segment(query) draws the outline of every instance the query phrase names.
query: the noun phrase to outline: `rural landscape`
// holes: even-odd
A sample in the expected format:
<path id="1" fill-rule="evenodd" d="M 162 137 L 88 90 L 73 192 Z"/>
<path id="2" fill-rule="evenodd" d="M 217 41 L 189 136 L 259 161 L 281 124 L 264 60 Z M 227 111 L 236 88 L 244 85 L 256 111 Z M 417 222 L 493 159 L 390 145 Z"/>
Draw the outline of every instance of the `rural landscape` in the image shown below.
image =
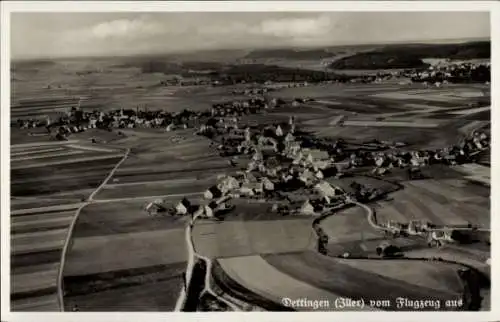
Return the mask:
<path id="1" fill-rule="evenodd" d="M 490 38 L 434 42 L 414 42 L 241 49 L 207 49 L 177 53 L 11 60 L 10 240 L 11 244 L 11 312 L 246 311 L 490 311 L 490 157 L 491 133 Z"/>

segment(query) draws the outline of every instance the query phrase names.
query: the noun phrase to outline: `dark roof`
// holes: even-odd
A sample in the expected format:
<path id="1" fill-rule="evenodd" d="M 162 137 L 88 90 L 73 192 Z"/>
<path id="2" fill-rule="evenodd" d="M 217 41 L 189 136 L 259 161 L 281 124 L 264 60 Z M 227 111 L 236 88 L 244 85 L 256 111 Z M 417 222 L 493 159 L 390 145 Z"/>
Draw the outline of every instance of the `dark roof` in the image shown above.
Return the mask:
<path id="1" fill-rule="evenodd" d="M 191 202 L 186 198 L 184 197 L 181 201 L 180 203 L 184 205 L 187 208 L 191 206 Z"/>
<path id="2" fill-rule="evenodd" d="M 214 195 L 221 195 L 222 193 L 220 189 L 216 186 L 214 185 L 207 189 Z"/>

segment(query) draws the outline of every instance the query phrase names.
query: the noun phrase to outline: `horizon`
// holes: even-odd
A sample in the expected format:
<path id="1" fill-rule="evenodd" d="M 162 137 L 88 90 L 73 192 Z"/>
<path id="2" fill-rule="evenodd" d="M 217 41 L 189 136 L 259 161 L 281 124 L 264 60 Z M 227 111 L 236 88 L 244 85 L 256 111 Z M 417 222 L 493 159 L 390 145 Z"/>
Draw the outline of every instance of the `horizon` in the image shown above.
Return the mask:
<path id="1" fill-rule="evenodd" d="M 378 46 L 405 45 L 428 45 L 453 44 L 483 42 L 491 42 L 491 38 L 481 37 L 477 38 L 466 38 L 427 40 L 419 40 L 403 42 L 369 43 L 358 43 L 331 45 L 304 47 L 284 46 L 276 46 L 256 48 L 231 48 L 209 49 L 193 50 L 189 51 L 144 53 L 118 55 L 114 54 L 108 55 L 69 56 L 61 56 L 53 57 L 49 56 L 43 57 L 11 58 L 11 62 L 49 61 L 66 60 L 75 60 L 93 58 L 97 59 L 122 58 L 157 56 L 173 56 L 183 54 L 189 55 L 199 53 L 225 51 L 245 51 L 250 52 L 254 51 L 279 50 L 290 50 L 303 51 L 321 49 L 332 49 L 345 47 Z"/>
<path id="2" fill-rule="evenodd" d="M 379 45 L 399 43 L 428 43 L 461 42 L 465 39 L 490 39 L 490 17 L 488 12 L 300 12 L 236 12 L 130 13 L 13 13 L 11 19 L 11 60 L 61 59 L 95 57 L 121 57 L 176 54 L 226 50 L 255 50 L 285 48 L 330 48 L 348 46 Z"/>

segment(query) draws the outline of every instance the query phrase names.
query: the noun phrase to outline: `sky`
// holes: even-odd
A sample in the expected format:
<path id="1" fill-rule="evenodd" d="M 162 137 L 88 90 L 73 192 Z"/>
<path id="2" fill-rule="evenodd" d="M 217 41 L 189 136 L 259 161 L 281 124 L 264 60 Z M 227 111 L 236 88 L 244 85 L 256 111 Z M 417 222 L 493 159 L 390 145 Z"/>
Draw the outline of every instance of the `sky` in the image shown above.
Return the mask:
<path id="1" fill-rule="evenodd" d="M 62 13 L 12 13 L 11 18 L 11 55 L 14 59 L 23 58 L 125 55 L 163 53 L 213 49 L 237 49 L 283 47 L 307 47 L 415 41 L 435 41 L 441 39 L 490 38 L 490 26 L 489 13 L 485 12 L 325 12 L 289 13 L 269 12 L 228 12 L 222 13 L 212 12 L 166 13 Z"/>

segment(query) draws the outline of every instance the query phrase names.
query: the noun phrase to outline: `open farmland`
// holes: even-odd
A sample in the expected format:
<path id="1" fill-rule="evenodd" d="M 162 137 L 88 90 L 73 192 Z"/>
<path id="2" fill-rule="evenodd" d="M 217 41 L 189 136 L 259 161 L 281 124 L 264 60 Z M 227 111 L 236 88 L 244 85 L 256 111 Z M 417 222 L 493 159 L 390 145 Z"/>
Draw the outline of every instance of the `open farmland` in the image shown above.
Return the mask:
<path id="1" fill-rule="evenodd" d="M 173 311 L 187 275 L 186 265 L 192 254 L 186 247 L 186 232 L 190 216 L 148 215 L 144 207 L 160 197 L 167 206 L 176 205 L 184 196 L 195 204 L 204 204 L 203 192 L 215 183 L 219 174 L 233 174 L 245 166 L 246 156 L 230 164 L 231 157 L 220 157 L 216 143 L 187 129 L 166 132 L 164 128 L 141 127 L 104 130 L 91 129 L 69 136 L 69 141 L 60 142 L 53 139 L 44 128 L 11 129 L 11 184 L 12 310 L 149 311 Z M 313 230 L 316 216 L 278 214 L 271 211 L 273 201 L 239 198 L 228 202 L 235 206 L 222 220 L 198 219 L 190 232 L 197 257 L 212 263 L 212 278 L 224 292 L 271 310 L 284 310 L 280 306 L 282 297 L 330 300 L 330 305 L 317 310 L 338 310 L 332 303 L 339 297 L 362 299 L 367 303 L 384 295 L 393 300 L 390 305 L 363 308 L 367 310 L 396 310 L 394 299 L 398 297 L 445 300 L 461 298 L 465 289 L 456 271 L 468 264 L 490 274 L 485 261 L 491 255 L 488 244 L 448 245 L 432 250 L 423 238 L 387 237 L 368 219 L 366 209 L 352 205 L 322 217 L 318 226 L 328 238 L 325 255 L 318 253 L 318 231 Z M 436 149 L 455 144 L 463 136 L 490 123 L 490 94 L 488 85 L 444 85 L 440 88 L 414 84 L 403 85 L 389 82 L 381 84 L 319 84 L 279 89 L 263 94 L 264 98 L 281 98 L 286 102 L 275 108 L 238 117 L 239 127 L 287 122 L 294 115 L 299 132 L 334 140 L 342 138 L 348 141 L 347 153 L 374 139 L 408 144 L 401 150 Z M 172 75 L 144 72 L 143 68 L 97 60 L 91 63 L 72 61 L 36 66 L 28 70 L 14 68 L 12 92 L 12 119 L 56 117 L 77 104 L 83 111 L 127 109 L 163 110 L 170 112 L 207 110 L 215 103 L 250 98 L 232 91 L 263 86 L 254 84 L 180 86 L 163 84 Z M 489 188 L 472 182 L 490 182 L 489 167 L 474 165 L 449 166 L 437 165 L 421 169 L 426 179 L 409 181 L 405 169 L 392 169 L 384 181 L 360 174 L 326 180 L 352 194 L 354 181 L 387 194 L 387 198 L 367 205 L 374 208 L 376 222 L 422 220 L 441 225 L 475 225 L 489 229 Z M 400 247 L 407 258 L 384 260 L 376 257 L 376 247 L 384 241 Z M 442 257 L 457 264 L 423 260 L 432 257 Z M 62 274 L 62 295 L 58 293 L 59 274 Z M 291 100 L 311 97 L 302 104 Z M 63 296 L 63 307 L 59 306 L 58 295 Z M 346 253 L 354 258 L 335 258 Z M 358 174 L 372 169 L 358 168 Z"/>
<path id="2" fill-rule="evenodd" d="M 469 223 L 485 228 L 489 228 L 490 224 L 488 192 L 486 188 L 472 186 L 465 181 L 461 181 L 456 179 L 448 179 L 440 180 L 428 179 L 404 183 L 404 189 L 392 194 L 390 201 L 379 201 L 377 209 L 377 218 L 381 223 L 390 220 L 394 220 L 400 222 L 404 222 L 410 220 L 424 220 L 432 222 L 439 225 L 466 225 Z"/>
<path id="3" fill-rule="evenodd" d="M 57 285 L 59 265 L 62 250 L 68 229 L 79 204 L 71 204 L 62 209 L 50 209 L 36 208 L 21 210 L 12 210 L 11 216 L 11 310 L 16 311 L 59 311 L 59 304 L 57 298 Z"/>
<path id="4" fill-rule="evenodd" d="M 282 303 L 283 298 L 297 299 L 302 298 L 321 300 L 328 300 L 332 305 L 323 306 L 315 309 L 321 311 L 340 310 L 333 305 L 335 300 L 339 295 L 328 289 L 310 283 L 304 282 L 289 274 L 282 272 L 260 256 L 246 256 L 244 257 L 238 257 L 219 259 L 218 263 L 227 275 L 237 283 L 273 303 Z M 311 307 L 305 307 L 300 310 L 315 310 Z M 370 311 L 370 308 L 365 309 Z"/>
<path id="5" fill-rule="evenodd" d="M 396 297 L 404 297 L 416 300 L 438 300 L 442 302 L 448 300 L 461 298 L 462 288 L 454 267 L 438 263 L 418 262 L 410 262 L 404 263 L 393 261 L 386 263 L 378 261 L 346 260 L 328 258 L 313 252 L 304 252 L 302 253 L 263 256 L 265 260 L 276 269 L 296 279 L 337 295 L 354 299 L 363 299 L 365 303 L 370 303 L 370 300 L 382 300 L 380 291 L 384 295 L 383 300 L 391 300 L 390 306 L 377 307 L 383 310 L 412 310 L 408 307 L 398 308 L 395 301 Z M 439 310 L 447 310 L 442 304 Z M 401 265 L 408 268 L 407 270 L 401 269 Z M 436 310 L 436 308 L 427 308 L 427 310 Z M 330 273 L 335 270 L 335 274 Z"/>
<path id="6" fill-rule="evenodd" d="M 128 137 L 124 142 L 133 151 L 96 195 L 93 203 L 83 208 L 75 225 L 71 246 L 67 254 L 64 272 L 66 310 L 76 306 L 83 311 L 123 311 L 131 308 L 138 311 L 173 311 L 182 283 L 182 275 L 187 257 L 184 237 L 185 218 L 164 216 L 151 217 L 143 210 L 146 204 L 156 198 L 163 198 L 167 204 L 173 205 L 186 196 L 194 203 L 199 203 L 203 192 L 215 181 L 217 174 L 225 172 L 229 167 L 227 161 L 210 156 L 207 140 L 188 133 L 183 140 L 171 142 L 165 146 L 164 139 L 167 134 L 160 140 L 157 133 L 143 133 L 141 137 Z M 192 150 L 193 161 L 182 161 L 182 149 Z M 121 252 L 124 256 L 115 256 Z M 134 301 L 134 297 L 141 298 Z"/>
<path id="7" fill-rule="evenodd" d="M 11 146 L 11 270 L 13 279 L 11 284 L 12 306 L 13 310 L 38 311 L 59 311 L 57 296 L 58 277 L 61 255 L 70 225 L 80 204 L 103 180 L 119 159 L 121 153 L 119 149 L 90 146 L 76 140 L 62 142 L 22 143 Z"/>
<path id="8" fill-rule="evenodd" d="M 274 220 L 258 220 L 244 221 L 234 220 L 219 222 L 200 222 L 196 224 L 193 233 L 193 240 L 194 246 L 198 253 L 209 258 L 220 258 L 271 253 L 280 253 L 294 251 L 300 251 L 314 247 L 316 238 L 311 227 L 312 221 L 311 219 L 298 218 L 300 219 Z M 238 207 L 233 211 L 238 211 Z"/>

